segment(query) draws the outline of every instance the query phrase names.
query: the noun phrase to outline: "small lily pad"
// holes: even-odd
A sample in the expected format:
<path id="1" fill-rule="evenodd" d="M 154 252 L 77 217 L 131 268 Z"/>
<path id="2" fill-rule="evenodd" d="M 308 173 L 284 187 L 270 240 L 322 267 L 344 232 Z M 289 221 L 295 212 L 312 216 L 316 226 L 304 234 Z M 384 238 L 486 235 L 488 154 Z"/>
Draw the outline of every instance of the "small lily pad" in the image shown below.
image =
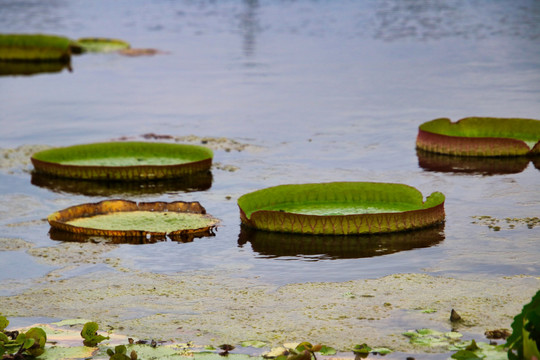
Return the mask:
<path id="1" fill-rule="evenodd" d="M 88 37 L 86 38 L 81 38 L 77 40 L 77 44 L 81 46 L 83 52 L 113 52 L 131 48 L 130 47 L 130 44 L 123 40 L 118 39 L 104 38 Z"/>
<path id="2" fill-rule="evenodd" d="M 540 120 L 513 118 L 470 117 L 454 122 L 447 118 L 441 118 L 429 121 L 420 125 L 416 143 L 417 148 L 422 150 L 450 155 L 491 157 L 496 156 L 520 156 L 532 154 L 540 154 Z"/>
<path id="3" fill-rule="evenodd" d="M 51 227 L 59 230 L 79 234 L 117 237 L 138 238 L 154 237 L 163 238 L 167 235 L 172 238 L 199 235 L 211 235 L 219 220 L 206 214 L 206 210 L 197 202 L 185 202 L 179 201 L 170 203 L 160 202 L 137 203 L 125 200 L 106 200 L 101 202 L 78 205 L 53 213 L 47 218 Z"/>
<path id="4" fill-rule="evenodd" d="M 306 234 L 324 234 L 345 235 L 402 231 L 430 226 L 444 221 L 444 194 L 435 191 L 424 201 L 421 193 L 414 188 L 403 184 L 360 182 L 335 182 L 327 183 L 284 185 L 267 188 L 243 195 L 238 200 L 241 220 L 244 225 L 262 230 Z"/>
<path id="5" fill-rule="evenodd" d="M 37 172 L 55 176 L 70 178 L 92 180 L 119 180 L 128 181 L 171 179 L 210 170 L 213 154 L 211 149 L 196 145 L 144 142 L 110 142 L 79 145 L 50 149 L 35 153 L 31 160 Z"/>

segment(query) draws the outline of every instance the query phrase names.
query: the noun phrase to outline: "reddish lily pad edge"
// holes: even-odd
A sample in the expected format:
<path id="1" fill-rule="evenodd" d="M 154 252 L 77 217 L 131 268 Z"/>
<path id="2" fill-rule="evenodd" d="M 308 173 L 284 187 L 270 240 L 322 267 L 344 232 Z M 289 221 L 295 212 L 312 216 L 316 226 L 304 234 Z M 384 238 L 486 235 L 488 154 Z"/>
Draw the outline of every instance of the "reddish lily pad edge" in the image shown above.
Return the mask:
<path id="1" fill-rule="evenodd" d="M 90 180 L 113 180 L 126 181 L 171 179 L 206 171 L 210 171 L 213 157 L 213 151 L 206 147 L 195 145 L 143 142 L 105 142 L 70 146 L 46 150 L 33 154 L 31 161 L 37 172 L 59 177 Z M 176 155 L 188 156 L 193 160 L 189 162 L 181 161 L 177 164 L 167 165 L 152 165 L 104 166 L 62 164 L 63 161 L 81 159 L 86 159 L 94 157 L 111 157 L 130 154 L 137 155 L 144 155 L 145 153 L 158 154 L 174 159 Z"/>
<path id="2" fill-rule="evenodd" d="M 439 118 L 420 124 L 416 144 L 417 148 L 426 151 L 450 155 L 491 157 L 500 156 L 515 156 L 540 155 L 540 120 L 516 118 L 474 117 L 468 117 L 454 122 L 447 118 Z"/>
<path id="3" fill-rule="evenodd" d="M 410 230 L 430 226 L 444 222 L 445 217 L 444 206 L 445 196 L 439 192 L 433 192 L 424 202 L 422 193 L 413 187 L 404 184 L 365 182 L 334 182 L 330 183 L 296 184 L 280 185 L 259 190 L 241 196 L 238 200 L 241 221 L 243 225 L 260 230 L 289 233 L 339 235 L 346 235 L 384 233 Z M 375 202 L 393 204 L 398 203 L 412 206 L 417 209 L 399 212 L 387 212 L 360 214 L 334 215 L 314 215 L 272 210 L 266 209 L 280 204 L 308 202 L 312 203 L 316 201 L 329 203 L 336 202 L 348 202 L 358 204 L 367 204 Z"/>
<path id="4" fill-rule="evenodd" d="M 172 239 L 196 236 L 211 236 L 219 222 L 217 218 L 212 217 L 206 213 L 206 209 L 198 202 L 189 202 L 177 201 L 168 203 L 166 202 L 141 202 L 137 203 L 133 201 L 118 199 L 114 199 L 93 203 L 89 203 L 77 205 L 55 212 L 48 216 L 47 220 L 52 228 L 72 233 L 93 236 L 120 237 L 129 238 L 133 238 L 137 237 L 141 238 L 164 239 L 167 235 Z M 167 233 L 165 232 L 147 231 L 139 229 L 129 230 L 108 230 L 85 227 L 74 226 L 66 223 L 69 221 L 83 217 L 89 217 L 99 215 L 104 215 L 116 212 L 129 212 L 132 211 L 171 212 L 178 212 L 200 214 L 209 218 L 209 225 L 205 227 L 194 229 L 183 229 Z"/>

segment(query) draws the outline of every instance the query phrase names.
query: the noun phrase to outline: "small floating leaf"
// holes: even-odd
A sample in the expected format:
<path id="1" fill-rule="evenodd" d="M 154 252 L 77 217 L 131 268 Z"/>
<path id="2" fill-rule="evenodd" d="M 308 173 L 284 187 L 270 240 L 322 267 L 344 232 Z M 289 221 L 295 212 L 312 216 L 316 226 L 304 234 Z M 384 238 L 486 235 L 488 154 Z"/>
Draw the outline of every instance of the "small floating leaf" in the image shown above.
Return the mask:
<path id="1" fill-rule="evenodd" d="M 99 327 L 96 322 L 87 322 L 83 327 L 81 333 L 81 337 L 84 339 L 83 342 L 85 346 L 94 347 L 103 340 L 110 339 L 97 333 Z"/>
<path id="2" fill-rule="evenodd" d="M 81 38 L 77 40 L 77 44 L 81 46 L 82 50 L 85 52 L 111 52 L 118 51 L 131 48 L 128 42 L 119 39 L 103 38 Z"/>
<path id="3" fill-rule="evenodd" d="M 267 344 L 265 342 L 256 340 L 251 340 L 249 341 L 243 341 L 241 344 L 241 346 L 245 347 L 249 347 L 260 348 L 265 347 Z"/>
<path id="4" fill-rule="evenodd" d="M 9 324 L 9 320 L 5 317 L 0 315 L 0 332 L 2 332 Z"/>

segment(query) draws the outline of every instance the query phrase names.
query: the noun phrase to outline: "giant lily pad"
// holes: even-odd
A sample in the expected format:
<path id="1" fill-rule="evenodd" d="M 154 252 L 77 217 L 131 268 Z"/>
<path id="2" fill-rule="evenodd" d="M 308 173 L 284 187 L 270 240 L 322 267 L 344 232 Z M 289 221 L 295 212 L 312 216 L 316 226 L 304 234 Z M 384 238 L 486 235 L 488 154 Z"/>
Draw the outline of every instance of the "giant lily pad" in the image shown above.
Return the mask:
<path id="1" fill-rule="evenodd" d="M 540 154 L 540 121 L 531 119 L 476 117 L 468 117 L 454 123 L 446 118 L 439 118 L 420 125 L 416 142 L 417 148 L 427 151 L 451 155 L 468 156 L 520 156 L 530 154 Z"/>
<path id="2" fill-rule="evenodd" d="M 73 41 L 68 38 L 60 36 L 39 34 L 0 34 L 0 61 L 53 61 L 68 62 L 74 45 Z"/>
<path id="3" fill-rule="evenodd" d="M 211 166 L 213 154 L 212 150 L 202 146 L 179 144 L 140 142 L 111 142 L 109 143 L 98 143 L 81 145 L 45 150 L 34 154 L 31 159 L 36 171 L 56 176 L 79 179 L 106 180 L 147 180 L 170 179 L 209 170 Z"/>
<path id="4" fill-rule="evenodd" d="M 111 52 L 118 51 L 131 48 L 128 42 L 119 39 L 103 38 L 81 38 L 77 40 L 77 44 L 79 44 L 84 52 Z"/>
<path id="5" fill-rule="evenodd" d="M 430 226 L 444 221 L 444 194 L 435 191 L 424 201 L 421 193 L 414 188 L 403 184 L 360 182 L 335 182 L 330 183 L 283 185 L 267 188 L 243 195 L 238 200 L 241 220 L 246 226 L 269 231 L 310 234 L 327 234 L 342 235 L 401 231 Z"/>
<path id="6" fill-rule="evenodd" d="M 164 202 L 144 202 L 136 203 L 132 201 L 120 200 L 107 200 L 97 203 L 88 203 L 67 208 L 49 215 L 47 219 L 52 228 L 76 234 L 131 238 L 163 238 L 167 235 L 171 238 L 189 237 L 195 235 L 211 235 L 219 220 L 206 214 L 206 210 L 197 202 L 184 202 L 180 201 L 168 203 Z"/>

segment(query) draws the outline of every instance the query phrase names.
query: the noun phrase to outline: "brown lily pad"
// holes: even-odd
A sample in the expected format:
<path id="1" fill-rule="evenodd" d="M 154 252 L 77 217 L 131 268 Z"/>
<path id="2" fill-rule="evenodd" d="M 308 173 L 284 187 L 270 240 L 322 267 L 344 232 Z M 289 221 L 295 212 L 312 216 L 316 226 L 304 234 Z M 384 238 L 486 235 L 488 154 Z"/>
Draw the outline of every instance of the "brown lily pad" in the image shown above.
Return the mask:
<path id="1" fill-rule="evenodd" d="M 165 202 L 142 202 L 138 203 L 126 200 L 107 200 L 96 203 L 88 203 L 74 206 L 54 213 L 48 216 L 47 220 L 53 229 L 59 230 L 75 234 L 112 237 L 162 239 L 168 236 L 172 239 L 185 237 L 213 235 L 213 231 L 219 222 L 216 218 L 206 214 L 204 207 L 197 202 L 186 202 L 178 201 L 169 203 Z"/>

